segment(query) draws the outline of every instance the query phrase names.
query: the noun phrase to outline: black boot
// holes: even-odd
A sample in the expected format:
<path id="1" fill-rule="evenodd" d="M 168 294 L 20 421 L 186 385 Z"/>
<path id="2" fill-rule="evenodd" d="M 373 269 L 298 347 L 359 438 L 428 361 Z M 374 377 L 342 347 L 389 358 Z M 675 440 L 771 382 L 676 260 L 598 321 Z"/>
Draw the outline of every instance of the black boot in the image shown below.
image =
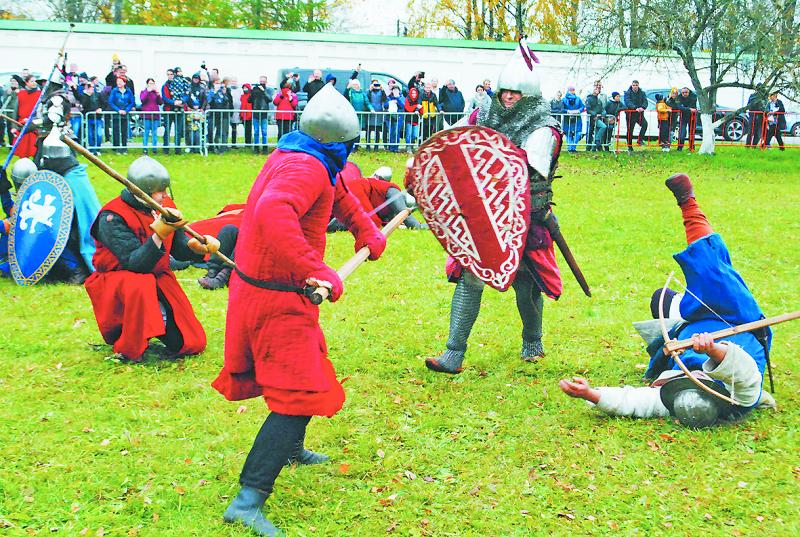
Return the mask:
<path id="1" fill-rule="evenodd" d="M 227 285 L 231 275 L 232 269 L 229 267 L 224 267 L 217 270 L 211 267 L 206 275 L 198 280 L 201 287 L 208 290 L 214 290 L 223 288 Z"/>
<path id="2" fill-rule="evenodd" d="M 259 535 L 272 537 L 286 535 L 279 529 L 266 518 L 261 511 L 261 509 L 269 495 L 257 489 L 251 487 L 243 486 L 223 515 L 223 519 L 225 523 L 233 523 L 238 522 L 250 528 Z"/>

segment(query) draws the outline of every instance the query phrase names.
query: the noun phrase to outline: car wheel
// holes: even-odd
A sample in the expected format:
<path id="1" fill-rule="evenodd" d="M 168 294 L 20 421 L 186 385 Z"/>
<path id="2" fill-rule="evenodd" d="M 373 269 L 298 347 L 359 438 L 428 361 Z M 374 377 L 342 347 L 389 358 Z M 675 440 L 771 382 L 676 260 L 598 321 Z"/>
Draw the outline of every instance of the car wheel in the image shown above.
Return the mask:
<path id="1" fill-rule="evenodd" d="M 734 118 L 726 123 L 724 127 L 723 135 L 726 141 L 740 141 L 744 136 L 745 126 L 743 121 L 739 118 Z"/>
<path id="2" fill-rule="evenodd" d="M 798 122 L 793 125 L 790 132 L 792 137 L 800 137 L 800 122 Z"/>

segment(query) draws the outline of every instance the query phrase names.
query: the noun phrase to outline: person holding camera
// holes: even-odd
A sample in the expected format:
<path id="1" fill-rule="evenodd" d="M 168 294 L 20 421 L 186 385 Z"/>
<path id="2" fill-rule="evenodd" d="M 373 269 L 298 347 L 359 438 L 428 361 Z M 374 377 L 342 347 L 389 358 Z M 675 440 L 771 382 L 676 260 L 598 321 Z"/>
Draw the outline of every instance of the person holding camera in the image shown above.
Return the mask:
<path id="1" fill-rule="evenodd" d="M 321 70 L 317 69 L 309 76 L 307 83 L 303 86 L 302 91 L 307 93 L 307 100 L 309 100 L 326 85 L 322 78 L 322 74 Z"/>
<path id="2" fill-rule="evenodd" d="M 422 81 L 425 76 L 425 71 L 417 71 L 413 77 L 409 80 L 408 85 L 409 91 L 412 87 L 421 92 L 423 88 L 423 83 Z"/>
<path id="3" fill-rule="evenodd" d="M 253 135 L 254 153 L 259 154 L 262 148 L 265 155 L 267 151 L 267 142 L 268 112 L 271 101 L 271 91 L 267 86 L 267 77 L 263 75 L 259 77 L 259 83 L 254 85 L 251 90 L 247 101 L 252 105 L 253 115 Z"/>
<path id="4" fill-rule="evenodd" d="M 292 126 L 296 116 L 295 111 L 298 105 L 298 100 L 297 96 L 292 90 L 294 77 L 287 77 L 282 86 L 280 92 L 275 95 L 273 103 L 276 107 L 276 120 L 278 128 L 278 142 L 282 136 L 292 130 Z"/>

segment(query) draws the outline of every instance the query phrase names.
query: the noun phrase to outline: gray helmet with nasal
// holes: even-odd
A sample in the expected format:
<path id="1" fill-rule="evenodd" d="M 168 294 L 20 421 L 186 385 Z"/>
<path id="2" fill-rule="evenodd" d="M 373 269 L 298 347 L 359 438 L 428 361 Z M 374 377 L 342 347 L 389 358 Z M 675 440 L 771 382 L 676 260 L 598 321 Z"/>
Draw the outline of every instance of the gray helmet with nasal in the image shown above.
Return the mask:
<path id="1" fill-rule="evenodd" d="M 166 168 L 160 163 L 154 159 L 148 156 L 142 156 L 134 161 L 130 166 L 127 173 L 127 178 L 142 190 L 149 195 L 158 192 L 166 191 L 170 184 L 170 175 Z"/>
<path id="2" fill-rule="evenodd" d="M 333 86 L 328 84 L 323 87 L 307 104 L 302 113 L 299 124 L 299 130 L 322 143 L 344 142 L 352 140 L 360 135 L 361 129 L 358 117 L 350 102 L 341 95 Z"/>
<path id="3" fill-rule="evenodd" d="M 29 158 L 21 158 L 15 162 L 11 170 L 11 177 L 16 190 L 19 190 L 26 179 L 31 175 L 38 171 L 36 164 Z"/>
<path id="4" fill-rule="evenodd" d="M 660 397 L 662 402 L 672 415 L 678 419 L 682 425 L 692 428 L 700 428 L 709 427 L 726 418 L 733 409 L 733 405 L 701 389 L 685 376 L 679 376 L 661 385 L 660 390 Z M 725 387 L 715 382 L 702 371 L 693 371 L 692 375 L 702 384 L 714 391 L 726 397 L 731 396 Z"/>

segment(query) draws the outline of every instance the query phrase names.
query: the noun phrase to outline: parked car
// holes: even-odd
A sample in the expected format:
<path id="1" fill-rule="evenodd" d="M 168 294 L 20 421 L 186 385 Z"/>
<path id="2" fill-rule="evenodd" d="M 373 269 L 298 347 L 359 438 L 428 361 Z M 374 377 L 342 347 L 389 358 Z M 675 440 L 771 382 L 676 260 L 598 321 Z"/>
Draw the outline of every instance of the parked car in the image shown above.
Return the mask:
<path id="1" fill-rule="evenodd" d="M 749 122 L 745 111 L 730 118 L 720 125 L 715 128 L 717 138 L 723 138 L 727 141 L 740 141 L 747 134 L 749 127 Z M 649 104 L 648 110 L 655 111 L 655 94 L 661 94 L 666 98 L 670 92 L 669 88 L 660 89 L 646 90 Z M 648 138 L 658 139 L 658 125 L 655 119 L 655 113 L 651 112 L 653 121 L 650 120 L 651 115 L 647 115 L 648 121 L 648 127 L 647 134 Z M 716 120 L 724 114 L 735 111 L 735 109 L 717 104 L 715 107 L 716 111 L 715 118 Z M 696 121 L 695 134 L 696 138 L 702 138 L 702 124 L 698 112 Z M 679 125 L 675 125 L 673 129 L 672 136 L 673 141 L 677 141 L 678 135 Z"/>
<path id="2" fill-rule="evenodd" d="M 404 95 L 407 94 L 408 88 L 406 83 L 404 83 L 400 77 L 384 72 L 376 72 L 363 69 L 359 72 L 358 78 L 363 89 L 368 89 L 373 79 L 378 79 L 385 88 L 389 79 L 393 79 L 399 84 Z M 327 69 L 321 69 L 323 81 L 328 74 L 332 74 L 336 79 L 336 89 L 343 94 L 352 75 L 353 70 L 333 69 Z M 278 76 L 278 80 L 283 81 L 289 73 L 294 73 L 299 75 L 300 88 L 302 88 L 308 80 L 309 76 L 313 73 L 314 69 L 302 68 L 297 67 L 293 68 L 286 68 L 279 70 Z M 303 110 L 307 102 L 307 94 L 302 91 L 298 93 L 298 109 Z"/>
<path id="3" fill-rule="evenodd" d="M 786 128 L 783 132 L 783 135 L 787 137 L 800 137 L 800 112 L 787 111 L 785 115 L 786 123 Z"/>

